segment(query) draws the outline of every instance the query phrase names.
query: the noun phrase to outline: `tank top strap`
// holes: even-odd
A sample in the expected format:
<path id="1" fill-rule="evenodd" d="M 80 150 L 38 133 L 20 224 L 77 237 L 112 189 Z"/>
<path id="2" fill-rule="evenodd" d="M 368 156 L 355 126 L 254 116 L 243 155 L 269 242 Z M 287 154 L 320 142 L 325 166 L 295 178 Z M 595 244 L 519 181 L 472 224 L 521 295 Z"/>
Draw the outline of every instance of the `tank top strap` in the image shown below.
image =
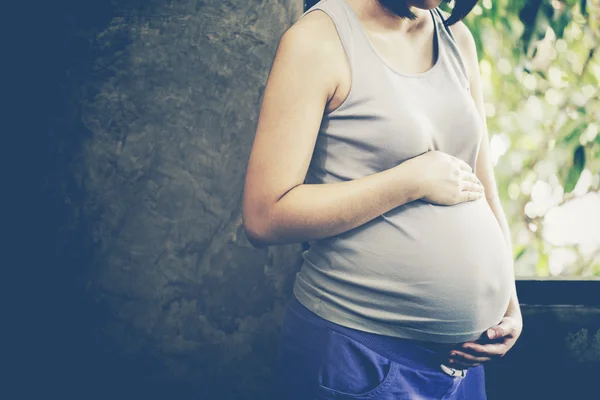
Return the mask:
<path id="1" fill-rule="evenodd" d="M 332 19 L 343 47 L 348 58 L 351 68 L 354 69 L 355 61 L 354 63 L 357 51 L 356 47 L 358 43 L 357 39 L 359 39 L 357 34 L 358 30 L 356 26 L 353 26 L 354 21 L 349 15 L 344 0 L 321 0 L 303 13 L 301 17 L 315 10 L 320 10 L 324 12 Z"/>
<path id="2" fill-rule="evenodd" d="M 444 52 L 445 60 L 447 64 L 446 68 L 451 70 L 457 77 L 465 89 L 470 90 L 469 79 L 465 61 L 460 51 L 458 44 L 450 27 L 446 25 L 444 17 L 438 6 L 433 10 L 434 20 L 438 29 L 440 41 L 438 45 L 439 50 Z"/>
<path id="3" fill-rule="evenodd" d="M 301 17 L 315 10 L 320 10 L 326 13 L 330 17 L 334 24 L 348 61 L 351 74 L 351 88 L 349 93 L 343 104 L 339 108 L 333 112 L 339 115 L 347 111 L 351 117 L 353 107 L 364 103 L 368 101 L 371 82 L 372 79 L 376 79 L 371 74 L 374 66 L 378 65 L 379 61 L 373 53 L 361 27 L 360 24 L 346 0 L 321 0 L 303 13 Z"/>

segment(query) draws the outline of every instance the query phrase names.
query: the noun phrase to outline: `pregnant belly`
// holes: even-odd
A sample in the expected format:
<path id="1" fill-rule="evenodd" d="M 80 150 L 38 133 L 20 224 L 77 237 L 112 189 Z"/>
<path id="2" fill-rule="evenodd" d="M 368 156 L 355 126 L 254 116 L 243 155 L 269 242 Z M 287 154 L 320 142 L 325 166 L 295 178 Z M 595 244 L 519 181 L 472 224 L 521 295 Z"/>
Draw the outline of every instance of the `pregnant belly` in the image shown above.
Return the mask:
<path id="1" fill-rule="evenodd" d="M 481 331 L 497 323 L 506 309 L 512 288 L 512 261 L 498 222 L 484 198 L 451 206 L 432 205 L 423 201 L 415 201 L 396 208 L 370 222 L 336 237 L 331 242 L 331 268 L 324 272 L 333 281 L 353 286 L 336 294 L 340 302 L 348 301 L 345 307 L 359 314 L 363 311 L 367 315 L 370 309 L 377 309 L 377 316 L 393 324 L 394 320 L 420 331 L 450 335 Z M 347 293 L 354 293 L 354 299 Z M 341 287 L 334 284 L 331 288 Z"/>

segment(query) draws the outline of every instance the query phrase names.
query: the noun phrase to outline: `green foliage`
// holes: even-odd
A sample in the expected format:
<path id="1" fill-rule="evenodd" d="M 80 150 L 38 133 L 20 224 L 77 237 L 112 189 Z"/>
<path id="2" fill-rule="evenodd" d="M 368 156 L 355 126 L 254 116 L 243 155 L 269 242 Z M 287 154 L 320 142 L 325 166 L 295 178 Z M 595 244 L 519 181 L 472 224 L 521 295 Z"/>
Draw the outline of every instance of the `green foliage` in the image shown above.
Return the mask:
<path id="1" fill-rule="evenodd" d="M 575 150 L 573 158 L 573 162 L 571 166 L 568 171 L 567 177 L 564 183 L 564 188 L 565 192 L 570 192 L 574 189 L 576 184 L 579 179 L 584 167 L 585 161 L 585 150 L 583 146 L 579 145 Z"/>
<path id="2" fill-rule="evenodd" d="M 600 43 L 600 2 L 596 0 L 480 0 L 474 9 L 463 21 L 473 34 L 478 51 L 488 130 L 499 191 L 511 229 L 515 251 L 516 276 L 578 275 L 600 277 L 600 249 L 592 254 L 583 252 L 577 242 L 555 243 L 548 239 L 545 217 L 549 211 L 592 192 L 599 194 L 600 180 L 600 61 L 598 56 Z M 572 253 L 571 261 L 562 263 L 562 272 L 552 268 L 553 248 Z M 553 204 L 545 207 L 540 206 L 540 188 L 550 188 L 544 194 Z"/>

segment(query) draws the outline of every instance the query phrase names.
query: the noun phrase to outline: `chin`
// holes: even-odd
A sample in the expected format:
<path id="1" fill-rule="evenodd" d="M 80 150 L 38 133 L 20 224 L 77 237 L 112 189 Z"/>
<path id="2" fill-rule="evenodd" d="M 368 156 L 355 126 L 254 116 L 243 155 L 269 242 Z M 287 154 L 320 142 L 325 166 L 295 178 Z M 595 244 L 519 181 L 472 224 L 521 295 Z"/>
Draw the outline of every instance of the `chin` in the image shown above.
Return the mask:
<path id="1" fill-rule="evenodd" d="M 419 9 L 426 10 L 436 9 L 443 1 L 447 2 L 450 0 L 378 0 L 381 5 L 393 14 L 403 18 L 415 19 L 418 17 L 411 10 Z"/>
<path id="2" fill-rule="evenodd" d="M 443 1 L 444 0 L 415 0 L 411 1 L 406 1 L 406 3 L 410 6 L 421 9 L 426 10 L 434 9 L 440 5 Z"/>

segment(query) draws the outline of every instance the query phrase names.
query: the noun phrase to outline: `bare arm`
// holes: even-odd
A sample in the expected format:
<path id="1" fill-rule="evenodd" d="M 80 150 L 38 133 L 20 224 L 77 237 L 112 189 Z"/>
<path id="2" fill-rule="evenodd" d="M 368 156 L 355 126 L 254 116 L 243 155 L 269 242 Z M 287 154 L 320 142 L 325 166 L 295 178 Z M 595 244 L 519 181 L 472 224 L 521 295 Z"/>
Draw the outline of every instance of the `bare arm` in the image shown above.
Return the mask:
<path id="1" fill-rule="evenodd" d="M 328 184 L 304 184 L 296 186 L 270 208 L 270 213 L 264 220 L 269 226 L 265 228 L 266 233 L 260 239 L 271 245 L 298 242 L 318 238 L 333 236 L 357 227 L 398 206 L 418 198 L 419 190 L 416 183 L 411 183 L 411 172 L 402 164 L 403 168 L 386 170 L 363 178 L 344 182 Z"/>
<path id="2" fill-rule="evenodd" d="M 341 43 L 323 39 L 337 34 L 332 22 L 325 16 L 313 11 L 282 35 L 266 86 L 255 139 L 249 161 L 244 190 L 243 217 L 247 237 L 256 246 L 291 243 L 336 235 L 361 225 L 395 207 L 419 197 L 419 191 L 407 167 L 392 169 L 351 181 L 328 184 L 304 184 L 325 107 L 335 92 L 337 85 L 334 55 L 345 57 Z"/>

